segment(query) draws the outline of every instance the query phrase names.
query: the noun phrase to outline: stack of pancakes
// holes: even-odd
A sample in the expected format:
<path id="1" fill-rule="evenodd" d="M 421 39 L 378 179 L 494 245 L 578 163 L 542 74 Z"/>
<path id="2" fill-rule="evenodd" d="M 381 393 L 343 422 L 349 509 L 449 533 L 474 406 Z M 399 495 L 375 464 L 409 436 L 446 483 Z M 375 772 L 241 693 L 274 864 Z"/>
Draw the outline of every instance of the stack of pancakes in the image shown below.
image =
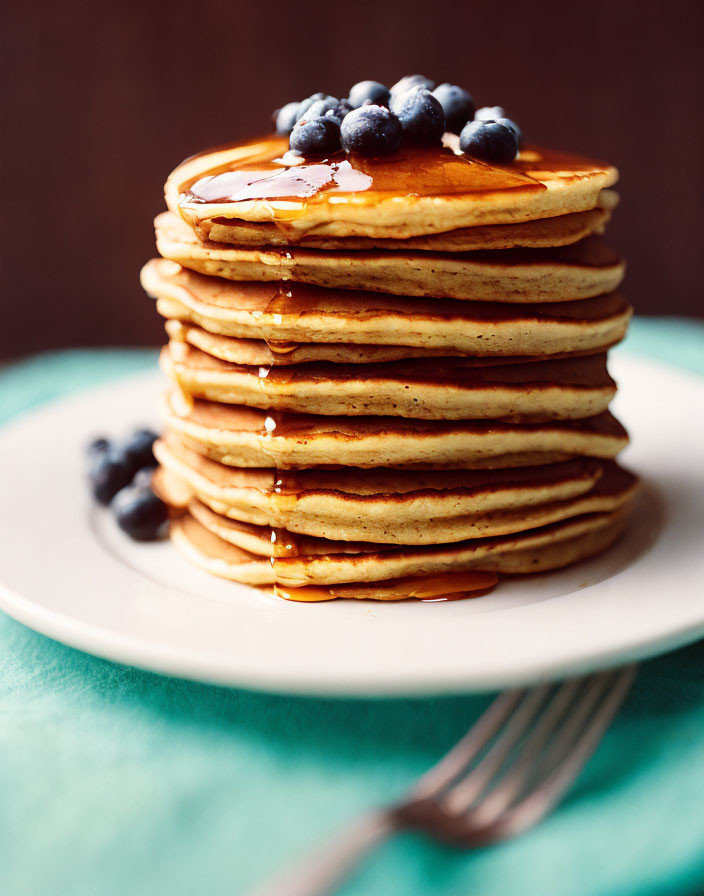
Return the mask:
<path id="1" fill-rule="evenodd" d="M 486 592 L 501 573 L 528 573 L 561 567 L 606 549 L 621 533 L 637 479 L 614 462 L 628 435 L 607 409 L 616 388 L 606 369 L 606 350 L 624 337 L 631 309 L 618 291 L 625 265 L 601 236 L 614 204 L 615 168 L 582 158 L 527 147 L 511 165 L 493 166 L 459 155 L 449 134 L 443 147 L 407 150 L 382 160 L 347 156 L 308 161 L 288 153 L 286 139 L 273 138 L 207 152 L 181 163 L 166 182 L 167 211 L 155 220 L 159 258 L 142 270 L 142 284 L 166 319 L 168 339 L 161 363 L 172 383 L 163 400 L 167 432 L 155 449 L 160 465 L 156 487 L 178 513 L 171 524 L 172 540 L 195 562 L 218 576 L 260 586 L 292 599 L 449 597 Z"/>

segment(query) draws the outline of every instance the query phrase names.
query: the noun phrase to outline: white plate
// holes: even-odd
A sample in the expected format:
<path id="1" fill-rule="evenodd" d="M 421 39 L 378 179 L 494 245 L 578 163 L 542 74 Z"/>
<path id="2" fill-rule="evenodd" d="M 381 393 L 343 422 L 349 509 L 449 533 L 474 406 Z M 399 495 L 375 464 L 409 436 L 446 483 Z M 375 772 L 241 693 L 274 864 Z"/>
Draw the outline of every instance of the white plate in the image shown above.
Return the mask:
<path id="1" fill-rule="evenodd" d="M 611 366 L 621 388 L 614 408 L 630 429 L 633 441 L 624 458 L 647 482 L 627 535 L 606 556 L 557 573 L 503 582 L 493 594 L 472 600 L 440 603 L 405 602 L 388 604 L 348 601 L 313 604 L 288 603 L 249 588 L 213 578 L 185 562 L 168 543 L 142 545 L 131 542 L 113 524 L 108 513 L 91 505 L 84 479 L 84 446 L 95 433 L 123 434 L 136 424 L 156 422 L 154 409 L 161 380 L 155 375 L 134 377 L 39 409 L 0 431 L 0 463 L 3 485 L 0 544 L 0 607 L 26 625 L 67 644 L 107 658 L 184 677 L 283 692 L 369 695 L 435 693 L 492 689 L 587 670 L 659 653 L 704 636 L 704 461 L 704 380 L 645 360 L 617 354 Z"/>

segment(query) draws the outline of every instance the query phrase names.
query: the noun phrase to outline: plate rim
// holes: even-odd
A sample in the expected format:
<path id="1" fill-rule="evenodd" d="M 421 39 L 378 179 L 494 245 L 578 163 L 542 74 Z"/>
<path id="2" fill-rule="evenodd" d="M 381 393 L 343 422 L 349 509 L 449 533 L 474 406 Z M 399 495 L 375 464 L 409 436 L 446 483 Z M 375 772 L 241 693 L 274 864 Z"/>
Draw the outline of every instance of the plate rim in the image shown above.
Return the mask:
<path id="1" fill-rule="evenodd" d="M 285 684 L 275 669 L 269 674 L 249 673 L 244 669 L 235 673 L 237 680 L 233 680 L 233 670 L 216 672 L 196 653 L 175 655 L 173 646 L 134 641 L 122 633 L 103 629 L 91 622 L 79 621 L 17 593 L 0 578 L 0 608 L 10 617 L 45 636 L 103 659 L 182 678 L 271 693 L 306 696 L 363 698 L 370 697 L 423 697 L 493 690 L 525 683 L 526 679 L 519 669 L 508 669 L 504 675 L 489 675 L 483 678 L 475 672 L 464 679 L 461 674 L 437 675 L 431 680 L 414 678 L 412 672 L 403 680 L 385 681 L 376 684 L 363 678 L 354 683 L 343 684 L 336 679 L 323 681 L 311 678 L 310 674 L 292 675 L 289 670 Z M 700 621 L 683 624 L 624 649 L 617 654 L 612 649 L 595 650 L 568 663 L 548 660 L 532 670 L 530 680 L 535 682 L 646 658 L 677 649 L 704 636 L 704 616 Z M 81 405 L 111 389 L 126 390 L 160 378 L 156 371 L 151 369 L 112 378 L 98 384 L 40 403 L 15 414 L 0 427 L 0 443 L 9 435 L 42 419 L 46 414 Z M 692 372 L 634 352 L 622 351 L 620 357 L 685 380 L 699 389 L 704 389 L 704 378 Z"/>

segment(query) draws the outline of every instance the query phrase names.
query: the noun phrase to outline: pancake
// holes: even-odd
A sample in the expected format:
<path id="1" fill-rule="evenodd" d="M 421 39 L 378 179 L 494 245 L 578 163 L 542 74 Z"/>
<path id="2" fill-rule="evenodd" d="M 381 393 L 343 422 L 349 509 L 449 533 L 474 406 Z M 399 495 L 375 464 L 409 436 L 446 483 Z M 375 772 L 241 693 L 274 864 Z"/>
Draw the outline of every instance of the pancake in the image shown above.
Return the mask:
<path id="1" fill-rule="evenodd" d="M 155 258 L 142 268 L 141 279 L 145 291 L 158 299 L 157 308 L 162 316 L 200 327 L 212 333 L 231 337 L 264 339 L 275 345 L 282 342 L 339 344 L 394 345 L 477 355 L 545 355 L 595 350 L 618 342 L 625 334 L 631 312 L 628 302 L 617 292 L 579 301 L 520 305 L 400 297 L 367 292 L 324 289 L 305 284 L 236 283 L 195 273 L 169 261 Z"/>
<path id="2" fill-rule="evenodd" d="M 171 505 L 184 506 L 194 497 L 224 517 L 258 525 L 265 525 L 295 533 L 335 539 L 372 541 L 393 544 L 427 544 L 456 541 L 476 536 L 477 523 L 492 518 L 498 524 L 500 515 L 575 498 L 589 492 L 612 463 L 581 459 L 536 467 L 488 471 L 428 471 L 349 469 L 288 471 L 231 468 L 204 457 L 171 436 L 155 445 L 155 455 L 170 478 L 160 493 Z M 521 529 L 520 518 L 512 531 Z"/>
<path id="3" fill-rule="evenodd" d="M 372 364 L 356 365 L 322 363 L 270 368 L 230 364 L 180 342 L 173 342 L 161 352 L 162 369 L 189 395 L 214 401 L 269 409 L 344 416 L 385 415 L 439 420 L 460 419 L 570 419 L 590 417 L 606 410 L 616 388 L 606 369 L 606 355 L 500 364 L 469 358 L 419 359 Z"/>
<path id="4" fill-rule="evenodd" d="M 554 247 L 574 243 L 590 235 L 603 233 L 611 214 L 609 209 L 599 207 L 580 212 L 516 224 L 468 227 L 448 232 L 398 239 L 354 237 L 338 238 L 311 235 L 299 237 L 296 233 L 283 233 L 276 224 L 233 220 L 222 221 L 207 219 L 197 226 L 196 232 L 199 239 L 245 247 L 287 247 L 294 245 L 301 248 L 343 250 L 399 250 L 453 252 L 506 249 L 519 247 L 532 248 Z"/>
<path id="5" fill-rule="evenodd" d="M 454 535 L 452 542 L 510 534 L 542 527 L 557 522 L 591 513 L 612 512 L 624 506 L 634 496 L 638 480 L 631 474 L 613 464 L 605 469 L 604 474 L 588 493 L 572 498 L 524 508 L 512 508 L 475 515 L 472 521 L 465 521 L 468 534 L 464 538 Z M 244 522 L 217 513 L 195 498 L 188 505 L 188 510 L 195 519 L 211 532 L 227 542 L 255 554 L 278 559 L 327 556 L 334 554 L 378 554 L 382 563 L 390 545 L 405 544 L 398 541 L 381 544 L 375 542 L 344 540 L 333 527 L 329 537 L 316 537 L 292 533 L 288 530 Z M 442 545 L 442 539 L 428 542 L 413 542 L 419 544 Z"/>
<path id="6" fill-rule="evenodd" d="M 441 357 L 448 354 L 441 349 L 427 349 L 408 346 L 360 345 L 350 343 L 298 343 L 282 341 L 267 341 L 263 339 L 244 339 L 211 333 L 201 327 L 190 325 L 179 320 L 170 319 L 165 322 L 165 330 L 172 341 L 184 342 L 214 357 L 233 364 L 246 365 L 279 366 L 324 361 L 342 364 L 357 364 L 401 360 L 407 358 Z"/>
<path id="7" fill-rule="evenodd" d="M 395 417 L 360 417 L 320 416 L 275 411 L 271 413 L 258 409 L 188 398 L 173 390 L 165 398 L 163 412 L 166 424 L 189 445 L 211 459 L 236 467 L 273 467 L 284 469 L 327 466 L 388 467 L 419 465 L 439 468 L 474 469 L 537 465 L 578 456 L 613 458 L 626 446 L 628 439 L 624 429 L 609 412 L 582 420 L 516 424 L 493 421 L 428 421 Z"/>
<path id="8" fill-rule="evenodd" d="M 611 166 L 582 157 L 531 146 L 524 147 L 516 161 L 506 165 L 491 165 L 456 153 L 459 137 L 446 133 L 443 147 L 418 148 L 406 147 L 391 156 L 376 159 L 336 154 L 322 161 L 308 161 L 288 152 L 288 139 L 273 137 L 216 148 L 189 158 L 171 173 L 164 188 L 167 207 L 202 232 L 214 223 L 238 220 L 275 224 L 287 234 L 340 237 L 407 238 L 477 226 L 513 224 L 593 209 L 598 205 L 600 190 L 615 184 L 619 173 Z"/>
<path id="9" fill-rule="evenodd" d="M 470 570 L 483 570 L 509 574 L 541 572 L 562 567 L 602 551 L 620 535 L 626 522 L 626 510 L 621 509 L 608 513 L 590 514 L 518 534 L 464 541 L 448 545 L 394 548 L 349 554 L 344 553 L 272 558 L 261 556 L 229 543 L 208 530 L 189 513 L 172 521 L 171 536 L 175 545 L 192 561 L 214 575 L 252 585 L 280 584 L 288 587 L 347 585 L 332 596 L 382 598 L 384 593 L 396 599 L 407 597 L 410 590 L 400 593 L 388 588 L 388 581 L 407 576 L 421 576 Z M 360 589 L 357 584 L 379 582 L 378 588 Z"/>
<path id="10" fill-rule="evenodd" d="M 251 339 L 223 336 L 175 319 L 167 319 L 165 323 L 165 329 L 171 341 L 185 343 L 221 360 L 234 364 L 273 367 L 294 365 L 324 361 L 339 364 L 365 364 L 416 358 L 434 358 L 464 356 L 468 353 L 455 350 L 431 349 L 410 346 L 368 345 L 349 343 L 300 343 L 259 339 Z M 519 361 L 578 357 L 595 353 L 594 348 L 585 351 L 557 352 L 547 356 L 533 355 L 514 356 L 511 361 Z M 496 363 L 500 363 L 509 356 L 474 355 L 475 360 Z"/>
<path id="11" fill-rule="evenodd" d="M 157 248 L 163 257 L 201 273 L 236 281 L 293 281 L 334 288 L 377 291 L 399 295 L 513 303 L 542 303 L 587 298 L 616 289 L 623 278 L 625 267 L 623 260 L 600 236 L 591 236 L 572 245 L 540 249 L 516 249 L 477 252 L 343 251 L 304 249 L 290 247 L 286 250 L 231 247 L 208 241 L 200 241 L 182 220 L 170 213 L 162 213 L 155 220 Z"/>
<path id="12" fill-rule="evenodd" d="M 185 343 L 223 361 L 239 365 L 251 365 L 271 367 L 295 365 L 323 361 L 339 364 L 365 364 L 416 358 L 436 358 L 467 355 L 457 350 L 430 349 L 410 346 L 361 345 L 351 343 L 300 343 L 259 339 L 245 339 L 220 335 L 175 319 L 165 321 L 165 329 L 171 341 Z M 554 353 L 548 356 L 515 356 L 512 361 L 538 360 L 550 358 L 578 357 L 595 353 L 593 349 L 585 351 Z M 485 356 L 475 356 L 476 361 L 499 363 L 508 356 Z"/>

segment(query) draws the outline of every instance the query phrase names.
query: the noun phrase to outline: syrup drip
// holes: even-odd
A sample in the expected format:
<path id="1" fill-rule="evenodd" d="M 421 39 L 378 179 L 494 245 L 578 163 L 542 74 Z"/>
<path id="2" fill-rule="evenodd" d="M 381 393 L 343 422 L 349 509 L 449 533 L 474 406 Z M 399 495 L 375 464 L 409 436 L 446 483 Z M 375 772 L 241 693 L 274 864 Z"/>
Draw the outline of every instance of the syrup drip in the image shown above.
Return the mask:
<path id="1" fill-rule="evenodd" d="M 300 535 L 283 528 L 270 527 L 266 539 L 271 545 L 269 560 L 272 568 L 276 568 L 277 564 L 283 559 L 294 557 L 311 558 L 330 557 L 342 554 L 361 554 L 378 553 L 395 550 L 398 546 L 389 544 L 379 544 L 371 542 L 333 541 L 315 536 Z"/>
<path id="2" fill-rule="evenodd" d="M 276 470 L 274 478 L 274 492 L 282 498 L 294 496 L 297 498 L 300 493 L 305 490 L 307 486 L 301 476 L 295 471 L 290 471 Z"/>
<path id="3" fill-rule="evenodd" d="M 327 601 L 345 597 L 358 599 L 366 594 L 372 595 L 376 593 L 382 599 L 414 599 L 431 602 L 466 599 L 486 594 L 498 584 L 498 576 L 495 572 L 475 571 L 460 572 L 414 577 L 405 577 L 373 583 L 349 584 L 342 585 L 290 587 L 274 584 L 274 595 L 287 600 L 309 602 Z"/>
<path id="4" fill-rule="evenodd" d="M 271 558 L 273 567 L 278 557 L 287 557 L 300 556 L 301 550 L 299 543 L 295 536 L 284 528 L 274 528 L 272 527 L 270 531 L 270 539 L 272 546 L 273 554 Z"/>
<path id="5" fill-rule="evenodd" d="M 318 602 L 329 601 L 337 599 L 337 595 L 330 590 L 322 587 L 308 586 L 300 588 L 289 588 L 274 583 L 273 588 L 273 595 L 286 600 L 302 602 Z"/>
<path id="6" fill-rule="evenodd" d="M 291 354 L 299 348 L 299 344 L 295 342 L 274 340 L 265 338 L 264 341 L 271 352 L 275 355 L 284 357 Z"/>
<path id="7" fill-rule="evenodd" d="M 285 528 L 295 508 L 304 489 L 299 477 L 296 473 L 276 470 L 274 476 L 272 499 L 277 513 L 277 519 L 281 520 Z M 280 542 L 282 537 L 289 545 L 290 555 L 300 555 L 299 545 L 292 538 L 289 532 L 284 528 L 272 531 L 272 544 L 276 537 Z"/>

